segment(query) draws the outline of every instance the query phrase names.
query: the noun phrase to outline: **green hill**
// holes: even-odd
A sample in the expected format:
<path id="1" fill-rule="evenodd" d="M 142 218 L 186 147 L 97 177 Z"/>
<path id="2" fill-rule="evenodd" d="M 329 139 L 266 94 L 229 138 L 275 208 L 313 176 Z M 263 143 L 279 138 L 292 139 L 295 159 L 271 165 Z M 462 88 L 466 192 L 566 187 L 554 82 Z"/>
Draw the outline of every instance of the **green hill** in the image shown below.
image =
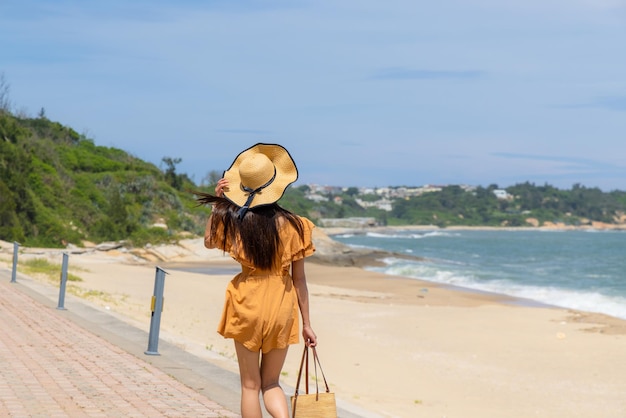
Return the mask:
<path id="1" fill-rule="evenodd" d="M 164 172 L 154 165 L 141 160 L 120 149 L 100 146 L 72 129 L 43 118 L 19 118 L 7 112 L 0 112 L 0 239 L 19 242 L 28 246 L 63 246 L 69 243 L 80 245 L 83 240 L 98 242 L 103 241 L 129 239 L 135 244 L 173 239 L 182 232 L 201 233 L 207 210 L 190 210 L 195 204 L 193 196 L 183 190 L 196 187 L 186 176 L 175 174 L 175 163 L 170 158 L 168 170 Z M 167 223 L 169 230 L 153 225 Z"/>

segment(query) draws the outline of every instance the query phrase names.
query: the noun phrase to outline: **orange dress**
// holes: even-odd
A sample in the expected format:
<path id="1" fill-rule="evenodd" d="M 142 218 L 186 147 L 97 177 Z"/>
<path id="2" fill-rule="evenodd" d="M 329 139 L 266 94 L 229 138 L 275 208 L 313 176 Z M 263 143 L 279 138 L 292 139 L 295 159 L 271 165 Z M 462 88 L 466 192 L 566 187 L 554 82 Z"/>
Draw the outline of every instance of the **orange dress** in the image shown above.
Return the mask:
<path id="1" fill-rule="evenodd" d="M 224 307 L 217 331 L 226 338 L 232 338 L 244 345 L 249 350 L 267 352 L 276 348 L 285 348 L 291 344 L 297 344 L 299 340 L 299 312 L 297 296 L 292 280 L 290 269 L 292 262 L 312 255 L 315 250 L 312 239 L 313 222 L 301 216 L 304 233 L 304 240 L 301 239 L 296 229 L 286 220 L 279 228 L 281 248 L 277 255 L 280 259 L 280 270 L 276 271 L 256 269 L 242 252 L 240 246 L 227 241 L 223 249 L 223 230 L 212 231 L 210 239 L 214 245 L 230 254 L 242 267 L 242 271 L 233 278 L 227 287 Z"/>

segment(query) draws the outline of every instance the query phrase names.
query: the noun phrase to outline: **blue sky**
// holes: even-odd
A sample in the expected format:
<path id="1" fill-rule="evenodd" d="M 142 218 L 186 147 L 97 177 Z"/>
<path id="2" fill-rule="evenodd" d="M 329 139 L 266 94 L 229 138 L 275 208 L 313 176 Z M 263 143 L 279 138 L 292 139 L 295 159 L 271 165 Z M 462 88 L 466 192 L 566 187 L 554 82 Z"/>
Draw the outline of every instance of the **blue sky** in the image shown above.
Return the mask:
<path id="1" fill-rule="evenodd" d="M 298 183 L 374 187 L 433 184 L 510 185 L 527 181 L 567 188 L 576 183 L 605 190 L 626 189 L 626 0 L 441 0 L 433 3 L 410 0 L 219 1 L 113 0 L 102 2 L 71 0 L 8 0 L 0 2 L 0 69 L 9 85 L 14 111 L 36 116 L 44 107 L 46 116 L 90 137 L 99 145 L 118 147 L 158 165 L 164 156 L 182 159 L 177 171 L 187 173 L 198 183 L 212 170 L 226 170 L 238 152 L 258 142 L 279 143 L 290 149 L 301 173 Z"/>

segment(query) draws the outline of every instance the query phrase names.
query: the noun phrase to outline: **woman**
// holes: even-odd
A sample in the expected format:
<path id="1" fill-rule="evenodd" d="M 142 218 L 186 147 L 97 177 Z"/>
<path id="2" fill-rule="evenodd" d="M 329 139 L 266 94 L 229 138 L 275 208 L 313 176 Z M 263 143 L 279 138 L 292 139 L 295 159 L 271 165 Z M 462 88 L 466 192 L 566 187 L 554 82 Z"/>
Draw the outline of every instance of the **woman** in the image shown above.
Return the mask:
<path id="1" fill-rule="evenodd" d="M 317 338 L 310 324 L 308 293 L 303 259 L 315 251 L 312 241 L 313 224 L 308 219 L 295 215 L 276 204 L 287 187 L 298 178 L 296 166 L 288 151 L 280 145 L 259 143 L 240 153 L 216 186 L 215 196 L 198 192 L 198 203 L 214 205 L 207 224 L 204 243 L 207 248 L 220 248 L 241 264 L 242 271 L 234 277 L 227 287 L 225 303 L 218 329 L 221 336 L 234 339 L 241 377 L 241 410 L 243 418 L 263 417 L 258 393 L 262 391 L 265 408 L 275 418 L 288 418 L 288 408 L 284 392 L 278 382 L 290 344 L 297 344 L 299 331 L 298 309 L 302 317 L 302 334 L 306 345 L 316 346 Z"/>

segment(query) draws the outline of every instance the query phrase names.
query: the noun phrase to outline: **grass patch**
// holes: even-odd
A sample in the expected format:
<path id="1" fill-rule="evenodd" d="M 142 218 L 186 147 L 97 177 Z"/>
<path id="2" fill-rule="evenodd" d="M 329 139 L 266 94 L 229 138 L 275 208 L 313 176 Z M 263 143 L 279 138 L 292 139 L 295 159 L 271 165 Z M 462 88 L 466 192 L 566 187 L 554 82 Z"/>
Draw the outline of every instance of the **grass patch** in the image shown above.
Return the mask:
<path id="1" fill-rule="evenodd" d="M 84 280 L 81 278 L 80 277 L 68 272 L 67 279 L 68 281 L 73 282 L 80 282 Z"/>
<path id="2" fill-rule="evenodd" d="M 49 262 L 46 258 L 35 258 L 21 262 L 20 264 L 23 268 L 25 273 L 34 273 L 46 275 L 51 280 L 60 279 L 62 269 L 62 265 Z M 71 282 L 80 282 L 84 280 L 76 275 L 68 272 L 67 276 L 67 280 Z"/>
<path id="3" fill-rule="evenodd" d="M 50 263 L 47 259 L 41 258 L 33 258 L 20 263 L 24 267 L 30 272 L 35 273 L 43 273 L 49 275 L 55 274 L 59 274 L 61 270 L 61 266 Z"/>
<path id="4" fill-rule="evenodd" d="M 92 298 L 105 300 L 110 299 L 110 295 L 105 292 L 97 290 L 90 290 L 86 291 L 82 291 L 79 295 L 85 298 Z"/>
<path id="5" fill-rule="evenodd" d="M 60 282 L 62 266 L 59 264 L 50 263 L 46 258 L 35 258 L 21 262 L 22 270 L 24 273 L 39 277 L 40 279 L 44 278 L 52 282 Z M 115 298 L 112 294 L 97 290 L 87 290 L 77 285 L 68 285 L 66 289 L 67 292 L 81 298 L 89 300 L 99 301 L 113 305 L 117 305 L 120 300 L 121 302 L 125 301 L 128 297 L 127 295 L 122 296 L 119 301 Z M 81 282 L 84 280 L 76 275 L 68 272 L 67 279 L 68 282 Z M 77 270 L 86 271 L 85 269 L 77 268 Z"/>
<path id="6" fill-rule="evenodd" d="M 76 286 L 71 286 L 68 290 L 73 294 L 84 299 L 98 301 L 110 304 L 111 305 L 117 305 L 120 301 L 122 302 L 127 299 L 127 295 L 123 296 L 118 301 L 112 294 L 98 290 L 86 290 Z"/>

